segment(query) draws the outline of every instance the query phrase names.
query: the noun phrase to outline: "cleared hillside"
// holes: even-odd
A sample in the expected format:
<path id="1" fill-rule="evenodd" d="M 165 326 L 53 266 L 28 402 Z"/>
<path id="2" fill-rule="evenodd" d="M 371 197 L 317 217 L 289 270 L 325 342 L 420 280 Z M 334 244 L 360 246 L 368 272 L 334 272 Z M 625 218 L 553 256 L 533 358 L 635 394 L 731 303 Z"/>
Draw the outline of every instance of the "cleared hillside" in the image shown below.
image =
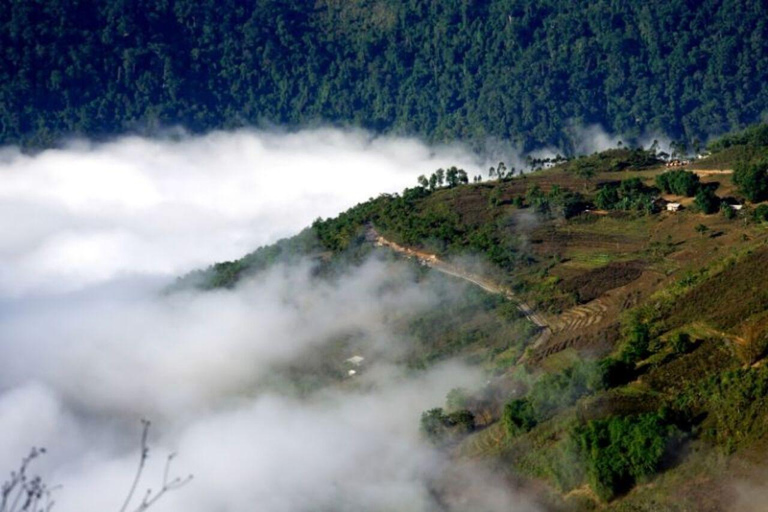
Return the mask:
<path id="1" fill-rule="evenodd" d="M 464 284 L 466 298 L 403 325 L 402 334 L 415 340 L 406 359 L 415 370 L 454 356 L 486 368 L 489 382 L 481 389 L 455 390 L 421 418 L 424 435 L 456 459 L 480 459 L 491 462 L 517 486 L 533 494 L 543 507 L 555 510 L 739 510 L 740 488 L 760 480 L 768 447 L 768 366 L 768 293 L 764 290 L 768 265 L 768 204 L 745 199 L 744 189 L 754 183 L 738 178 L 768 155 L 768 143 L 735 137 L 732 144 L 712 144 L 712 157 L 729 172 L 695 172 L 709 166 L 706 159 L 670 169 L 649 151 L 624 148 L 572 160 L 549 169 L 470 184 L 456 168 L 436 172 L 448 181 L 424 179 L 418 187 L 367 201 L 332 219 L 318 220 L 302 234 L 233 262 L 220 264 L 194 276 L 208 286 L 235 286 L 238 280 L 283 258 L 313 258 L 318 278 L 327 278 L 370 257 L 411 261 L 421 274 Z"/>

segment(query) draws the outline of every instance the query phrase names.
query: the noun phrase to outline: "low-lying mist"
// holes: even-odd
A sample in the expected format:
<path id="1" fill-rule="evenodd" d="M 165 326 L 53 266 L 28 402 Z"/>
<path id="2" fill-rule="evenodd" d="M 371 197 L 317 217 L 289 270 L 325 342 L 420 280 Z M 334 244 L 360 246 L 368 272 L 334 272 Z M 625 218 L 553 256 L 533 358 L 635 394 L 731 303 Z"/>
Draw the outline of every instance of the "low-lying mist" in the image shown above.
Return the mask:
<path id="1" fill-rule="evenodd" d="M 294 234 L 318 217 L 328 217 L 380 193 L 401 191 L 406 186 L 414 186 L 418 175 L 454 164 L 475 172 L 479 157 L 458 147 L 431 147 L 412 139 L 376 137 L 366 132 L 319 129 L 287 134 L 254 131 L 216 132 L 202 137 L 181 136 L 156 139 L 129 137 L 98 145 L 77 142 L 64 149 L 48 150 L 32 157 L 11 149 L 0 150 L 0 262 L 0 297 L 55 290 L 66 291 L 132 274 L 179 274 L 210 263 L 240 257 L 258 246 Z"/>
<path id="2" fill-rule="evenodd" d="M 177 452 L 176 469 L 196 474 L 193 483 L 168 497 L 157 510 L 211 511 L 260 509 L 274 511 L 333 510 L 430 510 L 453 509 L 434 496 L 447 470 L 459 471 L 419 437 L 418 422 L 421 412 L 442 402 L 451 387 L 477 388 L 483 381 L 479 372 L 450 362 L 426 372 L 410 373 L 392 364 L 403 341 L 392 335 L 392 323 L 436 305 L 438 298 L 429 286 L 416 285 L 408 266 L 373 260 L 330 282 L 311 277 L 309 265 L 279 266 L 247 281 L 232 291 L 161 293 L 151 287 L 128 294 L 81 291 L 59 301 L 23 308 L 0 325 L 3 359 L 0 402 L 2 468 L 8 472 L 31 445 L 45 445 L 50 451 L 37 465 L 49 481 L 62 486 L 56 493 L 57 510 L 117 510 L 136 467 L 139 418 L 148 417 L 155 421 L 151 463 L 143 486 L 158 486 L 164 453 Z M 270 377 L 286 362 L 296 361 L 333 340 L 351 337 L 355 347 L 337 358 L 363 354 L 368 360 L 356 376 L 338 379 L 337 384 L 305 394 L 271 385 Z M 521 500 L 508 495 L 503 484 L 477 477 L 478 467 L 458 477 L 457 487 L 466 486 L 475 510 L 504 510 Z"/>
<path id="3" fill-rule="evenodd" d="M 427 283 L 417 284 L 410 266 L 374 258 L 331 279 L 316 278 L 310 262 L 276 266 L 226 291 L 164 293 L 174 277 L 193 268 L 236 257 L 378 193 L 413 185 L 416 176 L 452 164 L 475 170 L 477 158 L 467 152 L 428 147 L 414 140 L 371 137 L 365 133 L 320 130 L 283 135 L 247 131 L 163 140 L 128 138 L 95 147 L 83 143 L 29 157 L 7 149 L 0 159 L 0 236 L 4 241 L 0 250 L 0 475 L 8 474 L 33 445 L 49 449 L 32 467 L 50 483 L 61 486 L 54 494 L 56 511 L 119 511 L 137 466 L 141 417 L 153 420 L 150 459 L 138 492 L 161 483 L 165 454 L 178 451 L 171 474 L 195 474 L 192 483 L 162 499 L 152 510 L 196 512 L 210 511 L 529 510 L 527 502 L 481 468 L 449 460 L 418 436 L 420 412 L 443 402 L 449 388 L 481 386 L 484 378 L 478 371 L 450 362 L 416 373 L 395 364 L 406 340 L 395 334 L 394 323 L 434 307 L 439 296 Z M 338 365 L 356 353 L 367 358 L 355 377 L 333 373 L 332 385 L 311 387 L 313 365 L 326 357 Z M 310 386 L 297 390 L 275 377 L 292 364 L 306 370 Z"/>

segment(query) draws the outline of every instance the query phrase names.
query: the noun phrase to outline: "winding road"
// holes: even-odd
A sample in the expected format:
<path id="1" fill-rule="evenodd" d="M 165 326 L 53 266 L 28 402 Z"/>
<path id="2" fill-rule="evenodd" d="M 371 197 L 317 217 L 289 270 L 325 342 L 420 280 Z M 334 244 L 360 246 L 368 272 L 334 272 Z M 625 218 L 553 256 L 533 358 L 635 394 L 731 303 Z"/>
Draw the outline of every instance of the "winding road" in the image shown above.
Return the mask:
<path id="1" fill-rule="evenodd" d="M 401 255 L 415 259 L 422 264 L 442 273 L 464 280 L 477 286 L 490 293 L 502 295 L 514 303 L 527 319 L 539 327 L 540 331 L 530 347 L 535 350 L 545 346 L 553 334 L 559 333 L 576 334 L 599 324 L 605 316 L 608 306 L 602 297 L 585 304 L 576 305 L 554 318 L 548 319 L 536 311 L 528 304 L 522 300 L 508 288 L 481 275 L 473 273 L 456 265 L 440 259 L 434 254 L 429 253 L 402 246 L 383 237 L 371 225 L 368 229 L 366 237 L 371 242 L 380 247 L 385 247 Z M 563 349 L 568 346 L 567 340 L 562 340 L 556 345 L 539 351 L 546 357 Z M 520 362 L 526 359 L 525 355 Z"/>
<path id="2" fill-rule="evenodd" d="M 374 228 L 370 227 L 366 237 L 377 246 L 386 248 L 410 258 L 414 258 L 422 264 L 442 273 L 464 280 L 473 284 L 492 294 L 501 294 L 514 303 L 517 307 L 529 320 L 540 328 L 540 332 L 532 345 L 535 348 L 544 344 L 552 334 L 552 328 L 545 318 L 518 297 L 508 288 L 500 285 L 483 276 L 469 272 L 458 266 L 439 259 L 436 255 L 404 247 L 381 236 Z"/>

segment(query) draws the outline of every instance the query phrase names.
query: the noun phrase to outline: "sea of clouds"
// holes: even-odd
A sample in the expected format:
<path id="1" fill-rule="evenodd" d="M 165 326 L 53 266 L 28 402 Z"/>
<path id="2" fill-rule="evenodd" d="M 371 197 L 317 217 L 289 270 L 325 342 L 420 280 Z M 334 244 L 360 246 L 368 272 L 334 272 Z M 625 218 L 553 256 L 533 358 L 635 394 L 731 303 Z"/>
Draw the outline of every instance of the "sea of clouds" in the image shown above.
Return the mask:
<path id="1" fill-rule="evenodd" d="M 140 418 L 151 418 L 150 455 L 137 495 L 161 483 L 165 454 L 178 452 L 171 474 L 195 474 L 194 481 L 152 506 L 156 511 L 219 512 L 530 510 L 528 502 L 482 468 L 450 461 L 418 436 L 420 412 L 442 403 L 449 388 L 479 386 L 484 378 L 476 371 L 451 362 L 417 374 L 405 373 L 386 358 L 371 362 L 352 385 L 337 386 L 301 395 L 264 385 L 275 369 L 300 359 L 330 340 L 353 333 L 362 348 L 381 355 L 405 342 L 394 335 L 392 319 L 429 310 L 439 299 L 429 286 L 416 286 L 407 266 L 374 259 L 329 282 L 313 278 L 311 264 L 279 265 L 230 291 L 163 293 L 176 276 L 214 262 L 236 258 L 260 246 L 297 232 L 318 217 L 327 217 L 383 192 L 397 192 L 440 167 L 458 165 L 474 176 L 485 164 L 462 147 L 431 147 L 412 139 L 376 137 L 364 132 L 321 129 L 291 133 L 244 131 L 149 139 L 130 136 L 102 144 L 77 143 L 27 156 L 10 147 L 0 151 L 0 477 L 13 470 L 32 445 L 49 449 L 31 468 L 59 488 L 54 493 L 56 512 L 119 511 L 139 462 Z"/>

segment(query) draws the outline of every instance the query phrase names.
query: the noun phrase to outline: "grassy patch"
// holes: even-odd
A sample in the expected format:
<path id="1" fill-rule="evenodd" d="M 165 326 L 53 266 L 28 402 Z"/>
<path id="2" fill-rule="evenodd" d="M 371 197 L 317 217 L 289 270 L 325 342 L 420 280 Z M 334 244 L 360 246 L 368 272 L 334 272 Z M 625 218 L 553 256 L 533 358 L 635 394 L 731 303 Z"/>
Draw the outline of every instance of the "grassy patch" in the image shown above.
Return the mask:
<path id="1" fill-rule="evenodd" d="M 618 260 L 619 256 L 615 254 L 600 252 L 594 252 L 587 250 L 580 249 L 578 250 L 570 250 L 565 253 L 566 262 L 563 264 L 570 267 L 574 267 L 582 269 L 593 269 L 605 266 Z"/>
<path id="2" fill-rule="evenodd" d="M 738 162 L 747 161 L 768 156 L 768 148 L 762 147 L 755 147 L 743 145 L 736 145 L 724 149 L 704 159 L 698 160 L 691 165 L 692 168 L 706 170 L 731 170 Z"/>

